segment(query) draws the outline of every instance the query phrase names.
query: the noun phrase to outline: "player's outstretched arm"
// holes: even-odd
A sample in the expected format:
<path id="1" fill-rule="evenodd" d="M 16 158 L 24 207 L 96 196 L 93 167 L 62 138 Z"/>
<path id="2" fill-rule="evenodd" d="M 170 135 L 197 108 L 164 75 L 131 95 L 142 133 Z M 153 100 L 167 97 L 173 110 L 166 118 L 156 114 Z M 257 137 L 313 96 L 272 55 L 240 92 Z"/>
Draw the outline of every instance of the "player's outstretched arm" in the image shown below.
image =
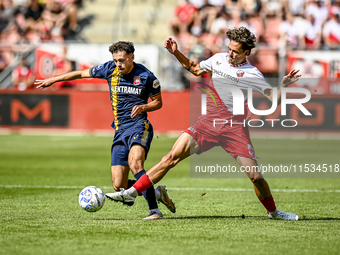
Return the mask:
<path id="1" fill-rule="evenodd" d="M 298 74 L 299 70 L 292 69 L 287 75 L 283 77 L 281 84 L 281 86 L 277 92 L 277 98 L 278 102 L 280 102 L 281 96 L 281 91 L 282 87 L 287 87 L 292 84 L 299 80 L 300 74 Z M 266 96 L 272 103 L 273 101 L 273 90 L 271 89 L 268 89 L 264 91 Z"/>
<path id="2" fill-rule="evenodd" d="M 91 78 L 90 74 L 89 69 L 84 69 L 86 70 L 82 70 L 74 71 L 70 72 L 55 76 L 42 80 L 36 80 L 34 83 L 35 86 L 36 84 L 36 88 L 40 88 L 42 89 L 50 86 L 57 82 L 63 81 L 67 81 L 72 80 L 84 78 Z"/>
<path id="3" fill-rule="evenodd" d="M 167 38 L 164 44 L 164 47 L 172 54 L 173 54 L 182 65 L 182 66 L 193 74 L 197 76 L 199 76 L 207 72 L 204 71 L 199 65 L 200 64 L 193 62 L 195 61 L 190 60 L 186 57 L 178 50 L 178 46 L 176 41 L 175 40 L 171 38 Z"/>
<path id="4" fill-rule="evenodd" d="M 150 97 L 152 101 L 147 104 L 141 105 L 135 105 L 132 110 L 131 113 L 131 118 L 133 118 L 142 112 L 149 112 L 157 110 L 161 108 L 162 106 L 162 97 L 160 93 L 159 95 L 152 97 Z"/>

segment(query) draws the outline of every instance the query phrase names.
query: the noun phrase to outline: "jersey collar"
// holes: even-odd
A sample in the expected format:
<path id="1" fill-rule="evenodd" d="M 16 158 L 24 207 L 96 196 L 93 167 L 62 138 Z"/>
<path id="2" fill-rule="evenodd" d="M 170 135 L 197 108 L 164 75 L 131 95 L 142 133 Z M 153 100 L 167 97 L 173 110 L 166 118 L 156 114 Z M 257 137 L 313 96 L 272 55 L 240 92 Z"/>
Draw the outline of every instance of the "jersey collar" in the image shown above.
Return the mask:
<path id="1" fill-rule="evenodd" d="M 231 64 L 228 60 L 229 65 L 232 67 L 240 67 L 245 65 L 249 63 L 246 61 L 240 64 L 236 65 Z"/>

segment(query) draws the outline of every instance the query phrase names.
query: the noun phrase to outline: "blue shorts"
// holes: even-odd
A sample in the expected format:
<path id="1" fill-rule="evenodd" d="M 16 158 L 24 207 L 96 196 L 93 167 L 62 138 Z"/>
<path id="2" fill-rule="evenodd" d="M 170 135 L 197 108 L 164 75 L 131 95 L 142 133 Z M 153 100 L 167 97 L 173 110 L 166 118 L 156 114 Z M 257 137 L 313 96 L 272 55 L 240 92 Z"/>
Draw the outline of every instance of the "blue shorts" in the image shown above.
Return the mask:
<path id="1" fill-rule="evenodd" d="M 131 147 L 135 144 L 139 144 L 145 148 L 145 160 L 147 157 L 147 155 L 150 148 L 151 142 L 153 138 L 153 127 L 149 121 L 145 121 L 137 124 L 127 129 L 121 130 L 116 131 L 111 149 L 111 166 L 118 165 L 128 165 L 128 157 Z"/>

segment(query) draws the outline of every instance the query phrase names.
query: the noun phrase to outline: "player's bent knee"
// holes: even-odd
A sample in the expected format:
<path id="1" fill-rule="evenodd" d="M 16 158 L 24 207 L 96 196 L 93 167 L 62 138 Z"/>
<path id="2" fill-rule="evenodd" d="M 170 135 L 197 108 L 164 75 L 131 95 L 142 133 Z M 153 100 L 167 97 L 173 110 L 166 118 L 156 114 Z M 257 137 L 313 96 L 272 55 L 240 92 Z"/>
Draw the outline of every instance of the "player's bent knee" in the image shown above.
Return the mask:
<path id="1" fill-rule="evenodd" d="M 134 175 L 141 171 L 142 169 L 143 171 L 143 165 L 138 163 L 134 163 L 136 164 L 130 164 L 130 167 L 131 171 Z"/>

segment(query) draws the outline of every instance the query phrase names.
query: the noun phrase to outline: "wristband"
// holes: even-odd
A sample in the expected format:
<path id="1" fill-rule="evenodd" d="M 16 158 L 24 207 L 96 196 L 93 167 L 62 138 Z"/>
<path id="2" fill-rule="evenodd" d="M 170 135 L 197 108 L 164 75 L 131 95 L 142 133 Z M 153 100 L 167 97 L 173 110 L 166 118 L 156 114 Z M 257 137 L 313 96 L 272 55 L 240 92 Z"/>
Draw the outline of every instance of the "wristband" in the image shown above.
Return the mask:
<path id="1" fill-rule="evenodd" d="M 194 63 L 194 61 L 192 61 L 189 67 L 189 68 L 186 69 L 188 70 L 189 72 Z M 190 62 L 190 61 L 189 60 L 189 62 Z"/>

